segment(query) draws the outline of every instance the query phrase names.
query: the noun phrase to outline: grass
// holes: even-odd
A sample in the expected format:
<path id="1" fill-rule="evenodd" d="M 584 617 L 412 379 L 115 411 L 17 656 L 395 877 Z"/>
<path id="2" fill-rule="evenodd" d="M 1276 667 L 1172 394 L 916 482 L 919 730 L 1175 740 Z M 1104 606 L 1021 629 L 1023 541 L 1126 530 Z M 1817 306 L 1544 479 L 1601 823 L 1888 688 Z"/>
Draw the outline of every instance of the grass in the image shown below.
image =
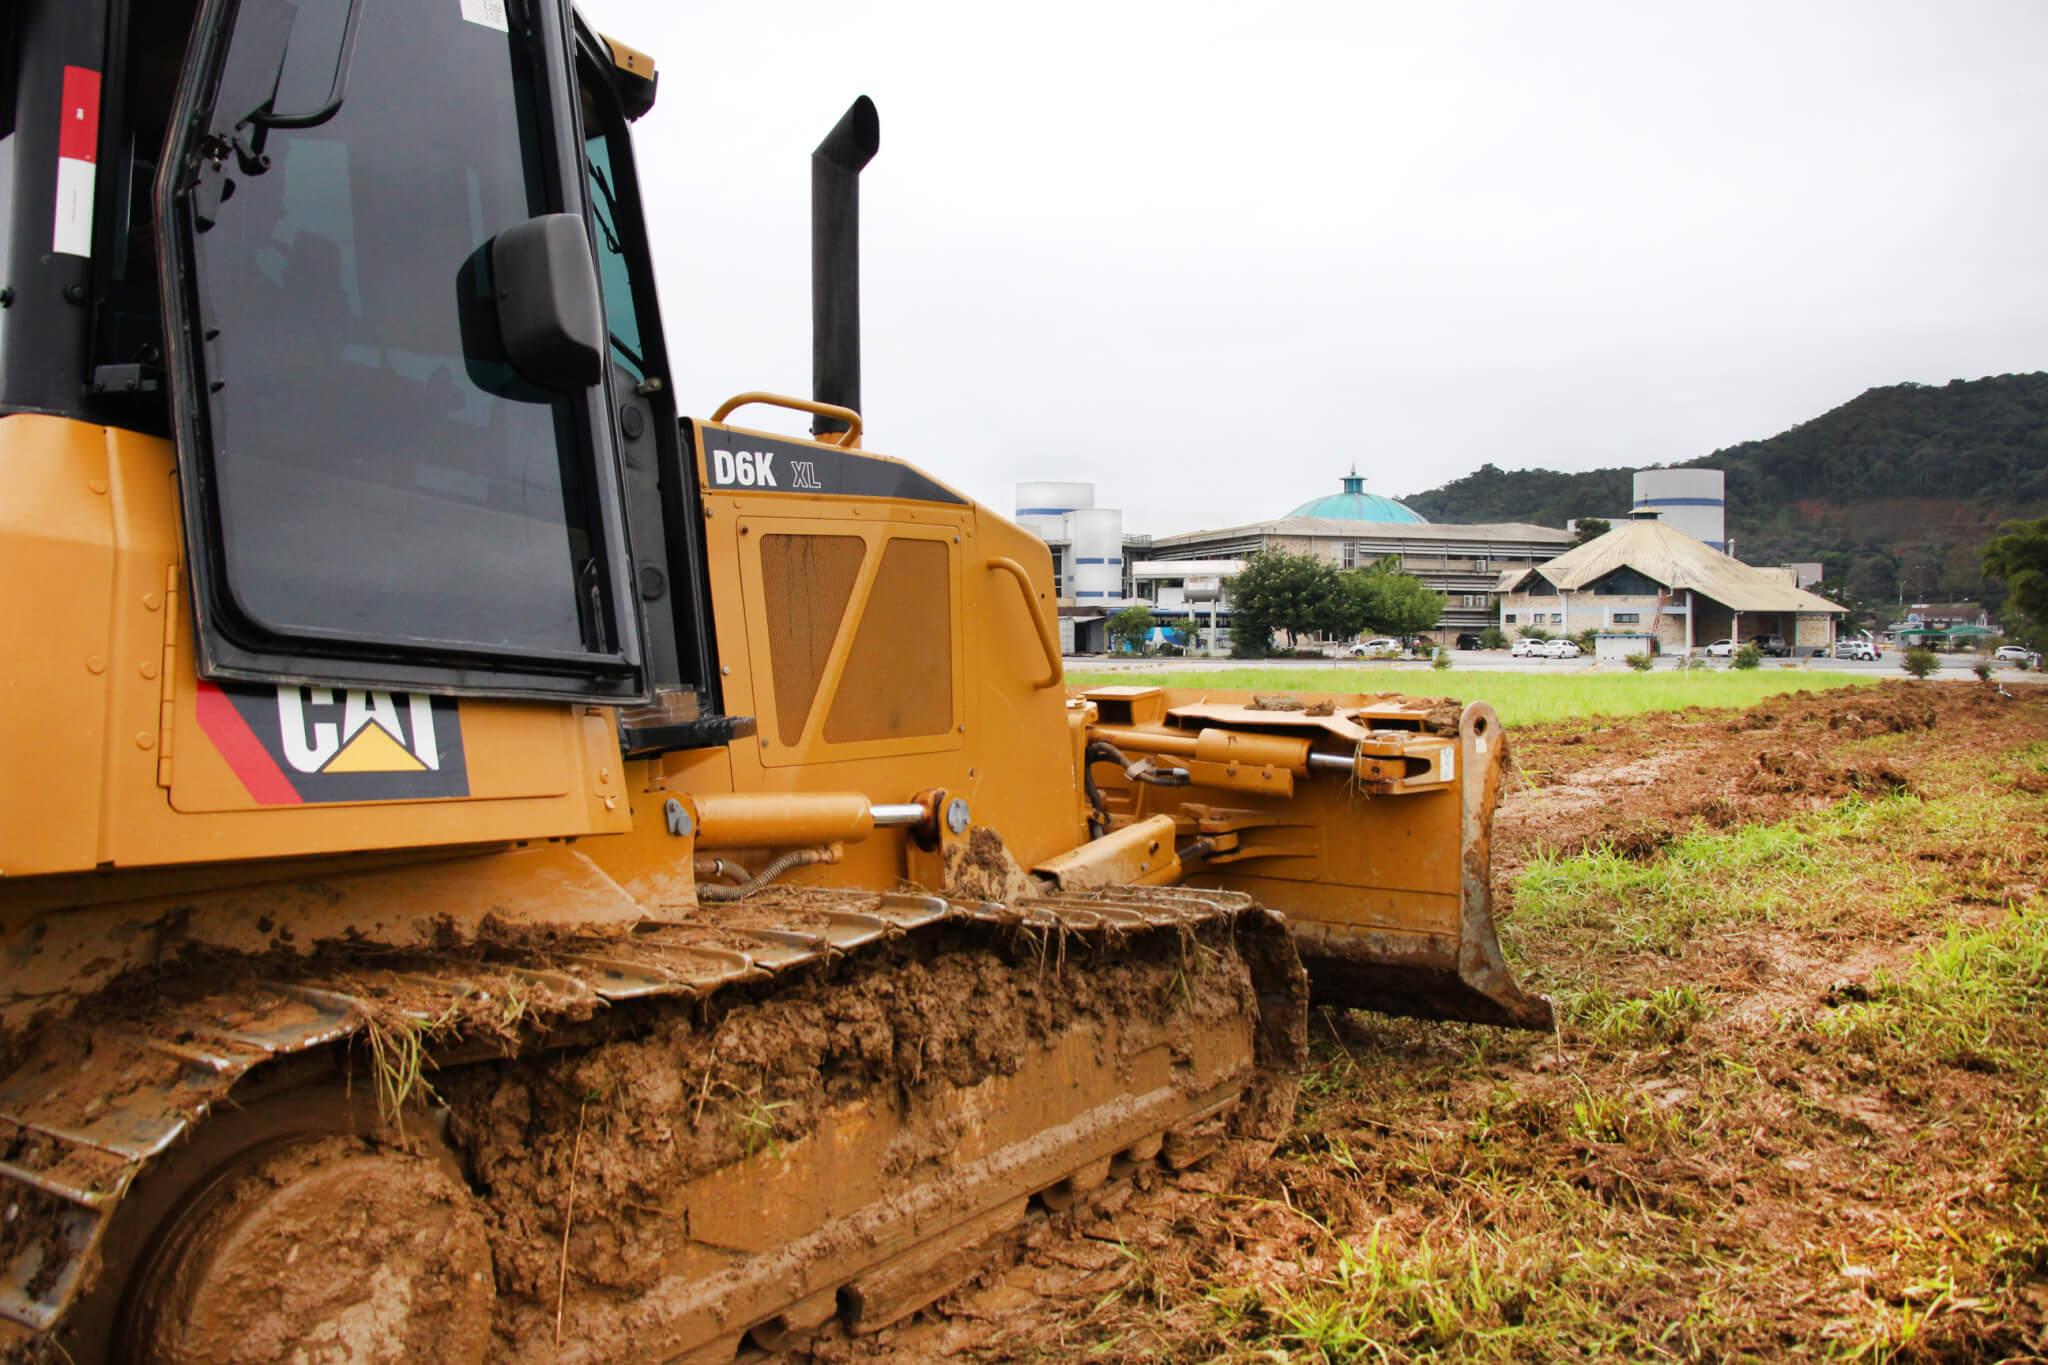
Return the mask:
<path id="1" fill-rule="evenodd" d="M 2048 764 L 2048 746 L 2000 750 L 1974 737 L 1919 761 L 1913 795 L 1857 796 L 1764 825 L 1674 830 L 1669 842 L 1632 858 L 1607 846 L 1525 862 L 1504 929 L 1531 979 L 1558 1000 L 1561 1030 L 1547 1039 L 1451 1024 L 1319 1012 L 1294 1131 L 1246 1194 L 1154 1254 L 1115 1303 L 1099 1304 L 1089 1324 L 1091 1359 L 1242 1362 L 1833 1361 L 2042 1360 L 2041 1310 L 2048 1309 L 2048 905 L 2048 798 L 1999 779 Z M 1757 942 L 1790 945 L 1789 958 L 1758 960 Z"/>
<path id="2" fill-rule="evenodd" d="M 1516 892 L 1517 914 L 1504 928 L 1512 939 L 1554 938 L 1562 930 L 1595 935 L 1603 948 L 1684 957 L 1688 944 L 1707 927 L 1786 925 L 1805 927 L 1832 920 L 1846 906 L 1886 905 L 1895 917 L 1923 912 L 1941 888 L 1920 868 L 1872 858 L 1872 850 L 1931 827 L 1945 827 L 1961 817 L 1946 809 L 1930 814 L 1927 804 L 1912 796 L 1851 797 L 1830 808 L 1782 822 L 1745 826 L 1726 832 L 1700 828 L 1681 833 L 1654 858 L 1632 857 L 1604 845 L 1574 857 L 1540 852 L 1527 864 Z M 1530 945 L 1529 956 L 1540 963 L 1544 953 Z"/>
<path id="3" fill-rule="evenodd" d="M 1821 1033 L 1872 1053 L 1897 1053 L 1921 1062 L 1991 1068 L 2009 1072 L 2034 1072 L 2036 1081 L 2048 1081 L 2038 1070 L 2048 1039 L 2048 912 L 2038 907 L 2018 910 L 1998 924 L 1973 930 L 1951 925 L 1941 942 L 1898 974 L 1881 973 L 1865 1001 L 1852 1002 L 1820 1021 Z"/>
<path id="4" fill-rule="evenodd" d="M 1695 707 L 1743 707 L 1784 692 L 1829 690 L 1869 684 L 1869 680 L 1790 669 L 1632 673 L 1542 673 L 1375 668 L 1366 664 L 1328 668 L 1278 668 L 1255 664 L 1190 671 L 1128 669 L 1112 672 L 1071 671 L 1065 680 L 1070 687 L 1154 684 L 1180 690 L 1214 689 L 1295 692 L 1371 693 L 1393 691 L 1416 696 L 1448 696 L 1491 703 L 1510 727 L 1584 716 L 1625 716 Z"/>

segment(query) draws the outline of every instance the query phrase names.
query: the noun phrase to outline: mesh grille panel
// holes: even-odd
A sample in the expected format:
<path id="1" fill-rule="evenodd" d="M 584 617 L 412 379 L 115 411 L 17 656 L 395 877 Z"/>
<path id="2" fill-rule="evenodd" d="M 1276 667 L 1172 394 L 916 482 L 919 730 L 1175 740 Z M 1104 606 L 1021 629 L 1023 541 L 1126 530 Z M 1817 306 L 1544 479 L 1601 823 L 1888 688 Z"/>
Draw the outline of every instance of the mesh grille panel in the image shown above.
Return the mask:
<path id="1" fill-rule="evenodd" d="M 940 541 L 899 539 L 888 543 L 839 688 L 825 726 L 824 739 L 834 743 L 929 735 L 945 731 L 953 724 L 948 546 Z"/>
<path id="2" fill-rule="evenodd" d="M 784 746 L 794 746 L 801 738 L 833 640 L 839 629 L 864 555 L 864 543 L 858 536 L 764 535 L 760 543 L 765 614 L 769 625 L 769 648 L 778 736 Z"/>

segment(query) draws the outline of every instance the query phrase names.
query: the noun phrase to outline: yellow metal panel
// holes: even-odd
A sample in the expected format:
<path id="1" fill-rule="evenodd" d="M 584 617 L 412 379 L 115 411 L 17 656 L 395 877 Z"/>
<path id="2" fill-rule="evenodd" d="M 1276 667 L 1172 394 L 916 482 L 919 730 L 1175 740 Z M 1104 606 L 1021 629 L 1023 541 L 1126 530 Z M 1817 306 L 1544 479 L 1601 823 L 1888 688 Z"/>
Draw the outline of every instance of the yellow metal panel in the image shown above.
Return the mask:
<path id="1" fill-rule="evenodd" d="M 1086 844 L 1038 864 L 1033 870 L 1053 879 L 1061 890 L 1078 890 L 1126 885 L 1163 885 L 1179 880 L 1182 869 L 1175 850 L 1176 823 L 1169 815 L 1157 815 L 1123 827 Z"/>
<path id="2" fill-rule="evenodd" d="M 760 732 L 751 743 L 764 767 L 774 768 L 955 750 L 963 747 L 962 673 L 959 577 L 955 527 L 893 520 L 835 520 L 749 514 L 737 518 L 736 552 L 740 573 L 745 649 Z M 888 611 L 890 603 L 870 600 L 893 541 L 918 541 L 942 546 L 948 555 L 945 576 L 951 700 L 942 724 L 933 731 L 881 739 L 834 742 L 828 737 L 844 691 L 857 691 L 863 698 L 916 683 L 883 666 L 890 661 L 857 649 L 870 607 Z M 831 540 L 858 539 L 866 547 L 846 608 L 831 641 L 800 722 L 779 713 L 784 698 L 766 680 L 775 677 L 775 645 L 792 634 L 772 613 L 785 608 L 785 599 L 769 600 L 762 555 L 762 543 L 789 536 L 817 536 Z M 790 500 L 753 499 L 780 512 Z M 793 745 L 774 739 L 793 730 L 800 736 Z"/>
<path id="3" fill-rule="evenodd" d="M 96 861 L 110 675 L 124 665 L 111 651 L 108 616 L 114 576 L 106 442 L 100 428 L 38 415 L 13 415 L 0 422 L 0 605 L 8 642 L 0 654 L 0 751 L 10 767 L 0 785 L 0 874 L 10 877 L 91 865 Z M 154 724 L 141 726 L 154 746 Z"/>
<path id="4" fill-rule="evenodd" d="M 706 781 L 736 792 L 858 791 L 877 803 L 907 801 L 938 787 L 969 802 L 974 823 L 995 828 L 1023 866 L 1071 848 L 1087 838 L 1064 705 L 1058 689 L 1035 689 L 1047 668 L 1029 612 L 1050 602 L 1051 555 L 1041 540 L 977 506 L 849 496 L 806 496 L 708 488 L 703 497 L 705 544 L 726 712 L 757 717 L 769 747 L 744 739 L 729 747 L 729 768 L 681 770 L 664 761 L 669 789 L 685 792 Z M 813 741 L 802 755 L 782 746 L 760 614 L 755 537 L 774 532 L 859 535 L 871 546 L 886 535 L 923 534 L 949 544 L 955 595 L 952 618 L 957 737 L 835 745 Z M 908 871 L 900 833 L 884 830 L 847 847 L 837 867 L 799 870 L 788 879 L 885 886 Z M 979 568 L 992 558 L 1011 558 L 1026 569 L 1032 591 L 1028 596 L 1008 576 Z M 653 884 L 660 879 L 635 852 L 620 859 L 630 885 Z M 601 862 L 613 856 L 608 850 L 592 850 Z"/>
<path id="5" fill-rule="evenodd" d="M 546 703 L 463 702 L 461 714 L 470 799 L 357 805 L 262 807 L 197 723 L 189 599 L 180 574 L 180 536 L 170 443 L 130 432 L 37 416 L 0 417 L 0 474 L 10 493 L 0 505 L 0 604 L 10 637 L 0 663 L 0 746 L 14 768 L 0 787 L 0 870 L 10 882 L 29 873 L 495 842 L 625 830 L 630 820 L 609 712 L 579 717 L 574 707 Z"/>

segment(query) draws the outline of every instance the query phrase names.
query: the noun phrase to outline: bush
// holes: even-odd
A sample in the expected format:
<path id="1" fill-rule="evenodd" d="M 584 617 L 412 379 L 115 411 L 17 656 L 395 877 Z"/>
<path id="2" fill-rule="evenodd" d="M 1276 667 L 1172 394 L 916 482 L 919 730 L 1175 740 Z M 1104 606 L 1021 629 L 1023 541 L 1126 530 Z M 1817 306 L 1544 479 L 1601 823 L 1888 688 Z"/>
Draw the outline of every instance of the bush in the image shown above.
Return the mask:
<path id="1" fill-rule="evenodd" d="M 1924 647 L 1912 647 L 1905 652 L 1902 667 L 1914 678 L 1925 679 L 1940 669 L 1940 657 L 1931 649 Z"/>
<path id="2" fill-rule="evenodd" d="M 1450 651 L 1439 647 L 1434 653 L 1432 668 L 1437 671 L 1447 671 L 1452 668 L 1453 663 Z"/>
<path id="3" fill-rule="evenodd" d="M 1506 648 L 1509 642 L 1506 633 L 1499 625 L 1487 626 L 1480 634 L 1480 648 L 1488 650 Z"/>
<path id="4" fill-rule="evenodd" d="M 1744 644 L 1737 649 L 1731 658 L 1731 667 L 1741 670 L 1753 670 L 1760 667 L 1763 657 L 1761 649 L 1754 644 Z"/>
<path id="5" fill-rule="evenodd" d="M 1689 670 L 1705 670 L 1714 667 L 1711 659 L 1702 653 L 1690 655 L 1682 660 L 1682 667 Z"/>
<path id="6" fill-rule="evenodd" d="M 1990 662 L 1980 658 L 1973 666 L 1973 671 L 1980 680 L 1988 682 L 1993 678 L 1993 668 Z"/>
<path id="7" fill-rule="evenodd" d="M 1654 659 L 1650 653 L 1634 653 L 1626 656 L 1626 662 L 1631 669 L 1638 672 L 1647 672 L 1653 667 Z"/>
<path id="8" fill-rule="evenodd" d="M 1522 627 L 1519 633 L 1520 638 L 1541 641 L 1546 641 L 1555 637 L 1548 630 L 1535 626 Z"/>

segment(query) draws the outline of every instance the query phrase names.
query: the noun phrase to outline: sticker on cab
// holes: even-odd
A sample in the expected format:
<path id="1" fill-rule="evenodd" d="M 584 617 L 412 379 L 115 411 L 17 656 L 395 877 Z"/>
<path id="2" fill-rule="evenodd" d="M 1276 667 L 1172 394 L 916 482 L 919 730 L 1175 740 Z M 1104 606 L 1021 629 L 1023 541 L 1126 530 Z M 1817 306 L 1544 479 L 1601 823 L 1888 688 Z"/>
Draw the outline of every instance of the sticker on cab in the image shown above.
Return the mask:
<path id="1" fill-rule="evenodd" d="M 462 19 L 501 32 L 509 32 L 505 0 L 459 0 Z"/>
<path id="2" fill-rule="evenodd" d="M 454 699 L 418 693 L 282 685 L 269 687 L 199 682 L 196 704 L 199 725 L 257 803 L 263 805 L 436 799 L 468 796 L 468 782 L 458 703 Z"/>

